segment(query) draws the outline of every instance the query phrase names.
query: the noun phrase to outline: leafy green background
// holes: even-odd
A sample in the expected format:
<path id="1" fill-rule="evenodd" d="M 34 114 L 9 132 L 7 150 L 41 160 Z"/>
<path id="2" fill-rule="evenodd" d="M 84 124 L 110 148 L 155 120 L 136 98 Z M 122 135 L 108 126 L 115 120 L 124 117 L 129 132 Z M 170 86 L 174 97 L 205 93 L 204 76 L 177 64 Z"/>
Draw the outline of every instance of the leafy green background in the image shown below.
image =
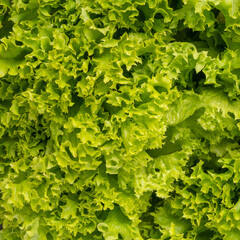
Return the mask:
<path id="1" fill-rule="evenodd" d="M 183 0 L 0 0 L 0 225 L 0 239 L 13 240 L 88 240 L 98 239 L 113 240 L 117 239 L 132 240 L 182 240 L 186 239 L 207 240 L 240 240 L 240 88 L 240 0 Z"/>

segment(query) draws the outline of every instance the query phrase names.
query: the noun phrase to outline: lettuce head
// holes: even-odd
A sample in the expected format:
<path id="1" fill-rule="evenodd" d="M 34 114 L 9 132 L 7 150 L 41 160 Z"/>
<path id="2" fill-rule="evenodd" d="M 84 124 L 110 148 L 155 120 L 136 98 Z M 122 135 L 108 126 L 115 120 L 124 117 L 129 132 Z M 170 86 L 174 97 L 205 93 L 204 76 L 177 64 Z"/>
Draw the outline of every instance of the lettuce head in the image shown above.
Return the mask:
<path id="1" fill-rule="evenodd" d="M 7 240 L 169 240 L 240 240 L 240 0 L 234 0 L 31 0 L 0 0 L 0 239 Z"/>

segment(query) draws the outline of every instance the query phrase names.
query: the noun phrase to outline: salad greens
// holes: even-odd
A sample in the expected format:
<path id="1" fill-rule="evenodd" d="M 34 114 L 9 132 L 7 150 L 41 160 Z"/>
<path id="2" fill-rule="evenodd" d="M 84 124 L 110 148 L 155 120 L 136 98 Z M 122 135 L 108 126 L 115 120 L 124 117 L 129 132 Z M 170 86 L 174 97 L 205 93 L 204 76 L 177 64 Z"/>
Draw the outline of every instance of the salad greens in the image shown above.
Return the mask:
<path id="1" fill-rule="evenodd" d="M 97 239 L 113 240 L 117 239 L 132 240 L 240 240 L 240 36 L 240 0 L 234 0 L 38 0 L 0 0 L 0 239 L 13 240 L 92 240 Z"/>

